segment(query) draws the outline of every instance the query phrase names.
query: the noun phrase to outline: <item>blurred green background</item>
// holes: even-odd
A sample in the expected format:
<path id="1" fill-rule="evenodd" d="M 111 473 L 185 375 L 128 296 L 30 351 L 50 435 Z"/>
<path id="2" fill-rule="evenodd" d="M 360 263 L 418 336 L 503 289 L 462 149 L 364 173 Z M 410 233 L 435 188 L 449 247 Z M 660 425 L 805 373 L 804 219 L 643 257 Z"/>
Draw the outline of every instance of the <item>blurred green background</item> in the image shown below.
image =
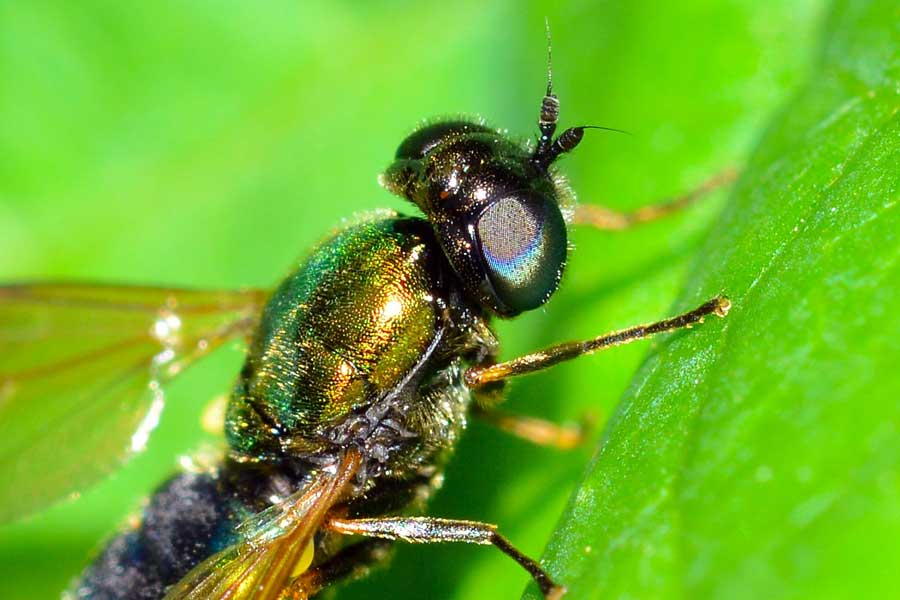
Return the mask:
<path id="1" fill-rule="evenodd" d="M 401 139 L 423 118 L 456 113 L 478 114 L 518 135 L 532 136 L 545 79 L 544 16 L 553 29 L 554 87 L 562 101 L 562 125 L 591 123 L 627 129 L 631 137 L 594 133 L 562 165 L 581 201 L 632 209 L 685 190 L 725 166 L 741 164 L 772 112 L 780 108 L 814 63 L 825 7 L 820 0 L 781 1 L 589 2 L 459 2 L 315 2 L 222 3 L 199 1 L 142 3 L 41 1 L 0 5 L 0 280 L 51 278 L 217 287 L 271 286 L 317 241 L 344 218 L 377 207 L 410 208 L 378 188 L 376 178 Z M 0 598 L 54 598 L 158 482 L 175 468 L 177 457 L 210 442 L 199 429 L 199 414 L 210 398 L 229 389 L 241 354 L 227 351 L 189 372 L 168 390 L 166 413 L 147 451 L 105 483 L 24 523 L 0 528 Z M 566 338 L 586 336 L 666 315 L 711 221 L 721 206 L 725 194 L 668 221 L 625 233 L 573 232 L 574 251 L 562 289 L 546 308 L 498 327 L 508 357 Z M 530 446 L 475 422 L 462 442 L 431 512 L 436 515 L 492 521 L 529 555 L 540 555 L 594 445 L 567 454 Z M 341 590 L 340 598 L 472 598 L 517 596 L 528 578 L 500 553 L 478 547 L 402 547 L 390 568 Z M 557 420 L 575 420 L 587 409 L 608 417 L 648 347 L 641 344 L 562 366 L 512 386 L 508 408 Z"/>

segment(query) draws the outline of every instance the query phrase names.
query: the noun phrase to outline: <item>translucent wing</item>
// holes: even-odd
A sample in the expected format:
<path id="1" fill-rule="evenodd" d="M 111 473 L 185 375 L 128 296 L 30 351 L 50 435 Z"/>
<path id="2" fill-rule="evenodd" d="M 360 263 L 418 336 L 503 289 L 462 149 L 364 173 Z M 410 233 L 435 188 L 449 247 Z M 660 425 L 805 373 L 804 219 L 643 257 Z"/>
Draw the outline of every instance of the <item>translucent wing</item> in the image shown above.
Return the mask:
<path id="1" fill-rule="evenodd" d="M 313 542 L 314 535 L 322 523 L 328 510 L 337 503 L 358 469 L 361 461 L 359 453 L 349 449 L 333 473 L 323 472 L 307 486 L 281 503 L 258 514 L 240 526 L 239 531 L 244 537 L 242 541 L 214 555 L 196 567 L 168 591 L 165 600 L 274 600 L 284 598 L 283 593 L 298 569 L 298 564 Z"/>
<path id="2" fill-rule="evenodd" d="M 0 285 L 0 474 L 0 522 L 21 517 L 94 482 L 115 468 L 128 454 L 142 449 L 162 410 L 161 385 L 195 361 L 231 339 L 248 335 L 256 324 L 265 295 L 260 291 L 225 292 L 136 287 L 66 284 Z"/>

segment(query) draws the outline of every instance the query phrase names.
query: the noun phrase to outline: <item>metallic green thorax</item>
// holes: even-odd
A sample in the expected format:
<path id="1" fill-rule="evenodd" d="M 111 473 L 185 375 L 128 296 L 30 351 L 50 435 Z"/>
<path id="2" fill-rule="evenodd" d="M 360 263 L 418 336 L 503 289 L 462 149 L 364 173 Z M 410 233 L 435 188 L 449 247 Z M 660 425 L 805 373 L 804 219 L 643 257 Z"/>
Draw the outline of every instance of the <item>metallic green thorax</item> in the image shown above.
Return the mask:
<path id="1" fill-rule="evenodd" d="M 274 460 L 307 456 L 320 461 L 350 442 L 365 449 L 371 460 L 387 470 L 401 465 L 405 468 L 432 461 L 454 442 L 463 424 L 470 395 L 460 382 L 461 354 L 460 329 L 447 324 L 449 300 L 448 268 L 427 222 L 420 219 L 396 217 L 369 221 L 345 229 L 321 245 L 275 292 L 268 304 L 227 412 L 226 433 L 233 457 L 243 461 Z"/>

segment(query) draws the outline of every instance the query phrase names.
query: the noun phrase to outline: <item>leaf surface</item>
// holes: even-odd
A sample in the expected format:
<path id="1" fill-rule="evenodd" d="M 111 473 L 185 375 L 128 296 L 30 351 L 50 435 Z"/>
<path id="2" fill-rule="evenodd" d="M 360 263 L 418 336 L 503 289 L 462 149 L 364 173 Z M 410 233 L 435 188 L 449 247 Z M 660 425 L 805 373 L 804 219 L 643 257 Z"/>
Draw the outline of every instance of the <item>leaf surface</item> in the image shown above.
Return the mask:
<path id="1" fill-rule="evenodd" d="M 639 370 L 605 432 L 603 440 L 546 553 L 546 563 L 571 589 L 569 598 L 664 597 L 890 597 L 900 592 L 900 505 L 896 502 L 900 489 L 900 322 L 896 309 L 900 294 L 900 212 L 897 205 L 900 176 L 900 34 L 897 7 L 889 2 L 836 2 L 828 19 L 822 53 L 809 82 L 770 123 L 721 217 L 699 252 L 676 309 L 723 289 L 735 304 L 727 319 L 670 336 L 658 344 Z"/>

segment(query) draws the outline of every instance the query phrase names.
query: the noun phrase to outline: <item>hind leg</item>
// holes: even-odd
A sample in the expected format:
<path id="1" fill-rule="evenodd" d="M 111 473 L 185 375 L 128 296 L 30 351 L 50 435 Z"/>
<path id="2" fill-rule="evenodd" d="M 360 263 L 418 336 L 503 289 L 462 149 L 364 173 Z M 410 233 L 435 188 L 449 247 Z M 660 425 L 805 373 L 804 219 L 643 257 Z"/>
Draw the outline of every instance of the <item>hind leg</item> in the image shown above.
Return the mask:
<path id="1" fill-rule="evenodd" d="M 371 539 L 345 547 L 332 557 L 321 564 L 306 571 L 292 581 L 289 587 L 283 596 L 283 600 L 306 600 L 312 597 L 324 588 L 335 582 L 354 580 L 365 576 L 374 566 L 385 561 L 389 554 L 392 542 L 384 539 Z"/>
<path id="2" fill-rule="evenodd" d="M 491 545 L 498 549 L 511 558 L 527 571 L 538 585 L 547 600 L 558 600 L 565 592 L 565 587 L 557 584 L 537 561 L 530 558 L 517 549 L 504 537 L 498 533 L 495 525 L 480 522 L 426 517 L 389 517 L 349 519 L 338 517 L 330 517 L 324 524 L 324 528 L 345 535 L 357 535 L 388 540 L 400 540 L 410 543 L 442 543 L 449 542 Z"/>

